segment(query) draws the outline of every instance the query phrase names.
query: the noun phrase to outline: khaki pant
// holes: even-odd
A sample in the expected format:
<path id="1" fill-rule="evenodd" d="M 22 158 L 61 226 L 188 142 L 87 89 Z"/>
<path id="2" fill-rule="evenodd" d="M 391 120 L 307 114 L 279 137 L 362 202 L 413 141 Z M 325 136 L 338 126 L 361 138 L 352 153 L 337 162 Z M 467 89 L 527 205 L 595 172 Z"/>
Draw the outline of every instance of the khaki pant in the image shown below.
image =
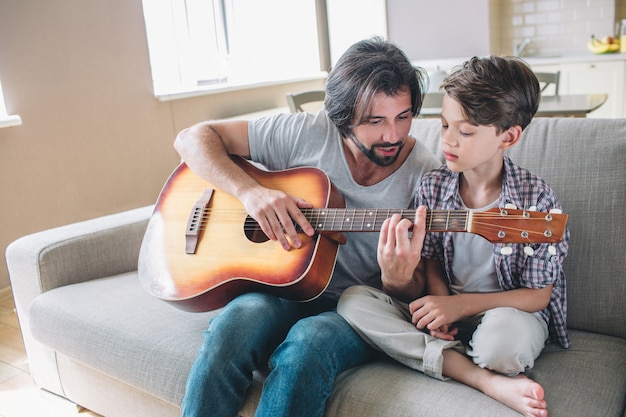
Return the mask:
<path id="1" fill-rule="evenodd" d="M 507 375 L 515 375 L 533 366 L 535 360 L 541 352 L 548 336 L 547 323 L 537 314 L 528 313 L 507 307 L 489 310 L 482 314 L 455 324 L 460 329 L 458 337 L 462 340 L 466 334 L 466 347 L 459 340 L 447 341 L 435 338 L 417 328 L 412 324 L 408 304 L 399 301 L 374 288 L 363 286 L 354 286 L 346 290 L 340 298 L 337 310 L 368 343 L 397 361 L 435 378 L 442 379 L 443 349 L 453 348 L 465 353 L 479 366 Z"/>

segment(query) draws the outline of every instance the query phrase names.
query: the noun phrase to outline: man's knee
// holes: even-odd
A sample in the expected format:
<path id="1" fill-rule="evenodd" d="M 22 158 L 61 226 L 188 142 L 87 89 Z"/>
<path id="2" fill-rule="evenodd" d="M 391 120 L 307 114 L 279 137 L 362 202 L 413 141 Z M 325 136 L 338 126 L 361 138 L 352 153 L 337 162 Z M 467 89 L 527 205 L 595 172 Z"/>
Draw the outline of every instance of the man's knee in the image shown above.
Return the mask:
<path id="1" fill-rule="evenodd" d="M 295 314 L 295 309 L 290 302 L 269 294 L 261 293 L 248 293 L 238 297 L 233 300 L 211 320 L 209 327 L 205 333 L 205 345 L 212 345 L 212 349 L 231 350 L 239 351 L 243 350 L 258 349 L 258 344 L 265 345 L 268 339 L 278 338 L 282 340 L 289 328 L 297 318 Z"/>
<path id="2" fill-rule="evenodd" d="M 319 361 L 324 362 L 328 360 L 328 355 L 335 355 L 339 352 L 353 350 L 358 351 L 361 347 L 362 340 L 345 320 L 335 312 L 326 312 L 318 315 L 305 318 L 298 321 L 290 330 L 286 338 L 277 351 L 278 355 L 284 359 L 297 357 L 305 362 L 309 361 L 313 363 Z"/>

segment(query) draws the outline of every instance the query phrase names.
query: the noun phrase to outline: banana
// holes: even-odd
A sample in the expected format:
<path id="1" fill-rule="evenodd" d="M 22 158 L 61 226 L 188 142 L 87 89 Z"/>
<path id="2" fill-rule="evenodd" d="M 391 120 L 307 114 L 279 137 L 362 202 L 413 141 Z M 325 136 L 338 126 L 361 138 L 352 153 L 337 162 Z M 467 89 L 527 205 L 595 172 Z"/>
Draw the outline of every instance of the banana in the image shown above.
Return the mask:
<path id="1" fill-rule="evenodd" d="M 620 50 L 620 46 L 619 42 L 615 42 L 611 43 L 605 42 L 598 39 L 593 35 L 592 35 L 587 45 L 589 50 L 596 54 L 614 53 Z"/>

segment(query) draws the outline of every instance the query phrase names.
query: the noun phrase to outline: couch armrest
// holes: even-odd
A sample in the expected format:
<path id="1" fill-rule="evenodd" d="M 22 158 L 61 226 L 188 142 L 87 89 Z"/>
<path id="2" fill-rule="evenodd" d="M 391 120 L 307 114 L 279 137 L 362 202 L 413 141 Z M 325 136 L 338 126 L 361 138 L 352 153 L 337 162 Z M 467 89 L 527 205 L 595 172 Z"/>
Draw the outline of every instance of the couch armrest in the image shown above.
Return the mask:
<path id="1" fill-rule="evenodd" d="M 39 294 L 58 287 L 136 270 L 139 251 L 146 227 L 154 206 L 140 208 L 46 230 L 19 238 L 7 247 L 6 258 L 15 304 L 24 342 L 28 357 L 31 376 L 39 387 L 61 396 L 65 395 L 56 364 L 56 353 L 51 349 L 38 342 L 32 335 L 29 318 L 29 311 L 31 303 Z"/>
<path id="2" fill-rule="evenodd" d="M 19 238 L 7 247 L 6 257 L 13 293 L 19 307 L 26 308 L 37 295 L 57 287 L 136 270 L 139 251 L 148 220 L 153 210 L 153 205 L 92 219 L 39 232 Z"/>

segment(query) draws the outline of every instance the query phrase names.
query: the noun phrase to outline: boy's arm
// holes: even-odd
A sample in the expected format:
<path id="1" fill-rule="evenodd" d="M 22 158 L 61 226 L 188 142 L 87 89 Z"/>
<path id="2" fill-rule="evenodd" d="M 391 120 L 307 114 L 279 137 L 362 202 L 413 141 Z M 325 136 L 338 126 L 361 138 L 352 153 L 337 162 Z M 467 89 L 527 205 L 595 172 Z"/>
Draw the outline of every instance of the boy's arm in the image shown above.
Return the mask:
<path id="1" fill-rule="evenodd" d="M 450 295 L 444 268 L 440 261 L 436 259 L 425 259 L 425 293 L 429 295 L 442 296 L 446 296 Z M 445 340 L 454 340 L 458 330 L 451 327 L 452 323 L 448 323 L 437 328 L 433 328 L 429 329 L 431 336 Z"/>
<path id="2" fill-rule="evenodd" d="M 449 295 L 449 290 L 443 267 L 438 259 L 424 259 L 425 271 L 425 294 L 432 295 L 440 295 L 442 296 Z"/>
<path id="3" fill-rule="evenodd" d="M 413 301 L 409 306 L 412 317 L 412 322 L 420 329 L 435 330 L 455 322 L 463 318 L 472 316 L 494 308 L 503 307 L 512 307 L 522 311 L 531 312 L 536 312 L 545 308 L 549 303 L 552 292 L 552 284 L 542 288 L 520 288 L 512 290 L 489 293 L 467 293 L 449 296 L 435 296 L 429 295 Z"/>

